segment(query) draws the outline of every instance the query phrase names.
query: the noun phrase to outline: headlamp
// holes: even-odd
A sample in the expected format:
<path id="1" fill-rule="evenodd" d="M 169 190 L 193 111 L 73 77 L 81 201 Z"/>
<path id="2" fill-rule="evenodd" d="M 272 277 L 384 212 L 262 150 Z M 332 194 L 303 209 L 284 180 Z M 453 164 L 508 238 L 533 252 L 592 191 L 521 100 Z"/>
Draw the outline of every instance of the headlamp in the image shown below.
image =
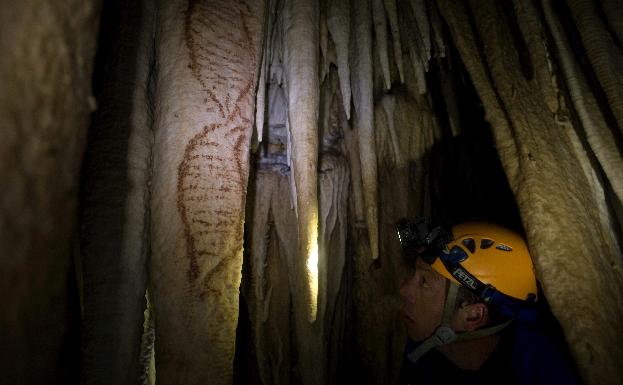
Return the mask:
<path id="1" fill-rule="evenodd" d="M 451 231 L 441 227 L 434 227 L 429 225 L 424 218 L 419 217 L 414 220 L 402 219 L 396 226 L 399 241 L 404 250 L 416 250 L 424 248 L 436 253 L 446 250 L 446 244 L 453 239 Z"/>

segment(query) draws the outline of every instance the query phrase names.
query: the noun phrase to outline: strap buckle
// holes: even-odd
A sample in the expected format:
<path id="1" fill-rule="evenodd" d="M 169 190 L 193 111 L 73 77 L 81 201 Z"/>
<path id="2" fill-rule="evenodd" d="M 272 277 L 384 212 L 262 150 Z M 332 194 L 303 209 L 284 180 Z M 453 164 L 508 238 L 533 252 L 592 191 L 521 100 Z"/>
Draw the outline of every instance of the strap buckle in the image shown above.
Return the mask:
<path id="1" fill-rule="evenodd" d="M 436 329 L 433 337 L 434 337 L 436 341 L 436 345 L 439 346 L 447 344 L 454 342 L 457 338 L 457 334 L 455 333 L 453 329 L 447 326 L 441 326 Z"/>

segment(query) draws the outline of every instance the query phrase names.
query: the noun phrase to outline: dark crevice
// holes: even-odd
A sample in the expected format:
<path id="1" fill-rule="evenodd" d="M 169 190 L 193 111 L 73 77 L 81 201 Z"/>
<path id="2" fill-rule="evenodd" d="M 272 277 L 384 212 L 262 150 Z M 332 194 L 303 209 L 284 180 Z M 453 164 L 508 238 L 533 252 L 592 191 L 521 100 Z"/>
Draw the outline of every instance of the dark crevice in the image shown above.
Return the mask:
<path id="1" fill-rule="evenodd" d="M 617 35 L 612 28 L 606 15 L 605 11 L 602 6 L 598 4 L 603 2 L 594 2 L 596 12 L 599 18 L 603 23 L 605 28 L 610 36 L 610 37 L 617 48 L 622 49 L 623 47 L 622 43 L 619 39 Z"/>
<path id="2" fill-rule="evenodd" d="M 510 29 L 510 33 L 517 53 L 517 58 L 520 65 L 520 69 L 523 76 L 526 81 L 531 81 L 534 76 L 534 70 L 527 44 L 520 29 L 515 11 L 513 5 L 510 1 L 500 1 L 498 3 L 506 22 Z"/>
<path id="3" fill-rule="evenodd" d="M 482 103 L 454 45 L 449 43 L 447 48 L 451 53 L 452 63 L 442 60 L 438 66 L 432 66 L 427 77 L 433 103 L 433 108 L 444 133 L 443 140 L 433 146 L 427 160 L 428 205 L 431 209 L 431 219 L 437 223 L 447 223 L 473 219 L 490 220 L 523 233 L 518 207 L 501 164 L 493 139 L 490 125 L 485 119 L 485 113 Z M 439 71 L 449 67 L 453 68 L 452 82 L 459 102 L 459 120 L 461 124 L 461 134 L 455 137 L 450 134 L 446 105 L 440 89 Z M 456 76 L 461 73 L 466 74 L 462 77 Z"/>

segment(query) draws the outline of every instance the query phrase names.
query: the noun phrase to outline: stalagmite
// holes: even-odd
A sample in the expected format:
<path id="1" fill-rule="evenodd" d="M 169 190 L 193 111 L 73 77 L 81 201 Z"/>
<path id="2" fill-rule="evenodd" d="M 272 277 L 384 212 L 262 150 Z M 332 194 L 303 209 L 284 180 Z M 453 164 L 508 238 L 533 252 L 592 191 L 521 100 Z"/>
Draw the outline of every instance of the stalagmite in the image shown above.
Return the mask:
<path id="1" fill-rule="evenodd" d="M 377 203 L 377 170 L 373 124 L 374 118 L 372 80 L 372 36 L 369 4 L 367 0 L 364 0 L 352 11 L 354 32 L 350 35 L 354 36 L 351 53 L 352 87 L 355 110 L 355 119 L 354 126 L 357 131 L 359 139 L 359 150 L 361 162 L 363 189 L 366 215 L 370 244 L 370 251 L 373 259 L 378 258 L 378 226 Z"/>
<path id="2" fill-rule="evenodd" d="M 250 293 L 242 292 L 247 297 L 253 330 L 258 371 L 263 384 L 287 385 L 293 382 L 290 377 L 291 360 L 294 355 L 290 350 L 290 338 L 293 333 L 293 326 L 290 319 L 291 297 L 289 268 L 296 259 L 297 247 L 297 232 L 292 230 L 296 228 L 296 216 L 288 203 L 290 191 L 286 165 L 279 164 L 279 160 L 268 157 L 260 160 L 255 179 L 253 217 L 250 221 L 250 283 L 242 283 L 251 289 Z"/>
<path id="3" fill-rule="evenodd" d="M 231 384 L 233 379 L 233 364 L 238 317 L 243 245 L 243 226 L 249 163 L 249 149 L 253 128 L 254 106 L 257 77 L 261 64 L 261 49 L 265 14 L 263 1 L 234 2 L 224 1 L 201 2 L 182 1 L 160 1 L 158 6 L 156 102 L 151 211 L 152 217 L 150 277 L 156 324 L 156 372 L 159 384 Z"/>
<path id="4" fill-rule="evenodd" d="M 400 36 L 399 29 L 398 18 L 398 14 L 396 4 L 396 0 L 384 0 L 384 4 L 390 24 L 391 32 L 392 33 L 393 49 L 395 63 L 398 69 L 400 81 L 402 84 L 404 81 L 404 74 L 402 54 L 402 49 Z"/>
<path id="5" fill-rule="evenodd" d="M 560 24 L 549 0 L 543 2 L 543 11 L 554 40 L 560 60 L 560 66 L 571 97 L 571 100 L 586 133 L 587 140 L 590 144 L 619 200 L 623 203 L 623 160 L 616 144 L 616 140 L 601 114 L 596 100 L 591 92 L 584 76 L 580 71 L 571 53 L 569 45 L 564 35 Z"/>
<path id="6" fill-rule="evenodd" d="M 387 27 L 383 0 L 370 0 L 372 3 L 372 14 L 374 26 L 376 49 L 378 53 L 385 86 L 388 91 L 391 87 L 391 81 L 387 41 Z M 355 28 L 359 27 L 357 24 Z"/>
<path id="7" fill-rule="evenodd" d="M 352 326 L 344 321 L 348 316 L 349 308 L 343 305 L 347 283 L 343 280 L 346 261 L 346 236 L 348 224 L 347 212 L 348 206 L 349 178 L 349 168 L 343 155 L 330 152 L 321 155 L 320 162 L 319 178 L 320 192 L 320 213 L 322 220 L 320 226 L 319 264 L 322 280 L 322 308 L 319 314 L 321 339 L 324 343 L 325 364 L 328 368 L 323 368 L 322 373 L 326 373 L 323 384 L 339 384 L 335 374 L 340 365 L 350 353 L 344 346 L 342 337 L 346 329 Z"/>
<path id="8" fill-rule="evenodd" d="M 351 94 L 349 56 L 350 32 L 350 9 L 348 1 L 336 0 L 329 0 L 327 21 L 327 25 L 336 49 L 337 59 L 337 68 L 339 76 L 340 87 L 342 98 L 343 106 L 347 119 L 350 119 L 351 111 Z"/>
<path id="9" fill-rule="evenodd" d="M 312 0 L 292 0 L 285 3 L 283 19 L 284 37 L 284 62 L 286 69 L 289 126 L 291 135 L 293 170 L 297 196 L 297 209 L 299 236 L 299 256 L 302 269 L 300 279 L 304 279 L 307 284 L 301 295 L 306 307 L 308 320 L 312 322 L 316 319 L 318 283 L 317 263 L 318 259 L 318 208 L 317 185 L 318 133 L 317 125 L 319 104 L 318 57 L 317 51 L 318 43 L 318 7 Z"/>

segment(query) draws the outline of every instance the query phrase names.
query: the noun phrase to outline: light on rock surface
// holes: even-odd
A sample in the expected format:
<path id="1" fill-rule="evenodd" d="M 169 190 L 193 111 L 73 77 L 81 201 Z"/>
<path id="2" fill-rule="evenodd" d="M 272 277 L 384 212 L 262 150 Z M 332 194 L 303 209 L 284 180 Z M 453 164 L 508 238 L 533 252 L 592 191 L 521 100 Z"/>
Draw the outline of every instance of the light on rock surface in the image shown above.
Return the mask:
<path id="1" fill-rule="evenodd" d="M 310 224 L 309 231 L 309 239 L 310 241 L 309 250 L 306 261 L 306 269 L 308 280 L 310 299 L 310 303 L 309 322 L 314 322 L 317 316 L 318 300 L 318 223 L 317 218 L 315 218 Z"/>

